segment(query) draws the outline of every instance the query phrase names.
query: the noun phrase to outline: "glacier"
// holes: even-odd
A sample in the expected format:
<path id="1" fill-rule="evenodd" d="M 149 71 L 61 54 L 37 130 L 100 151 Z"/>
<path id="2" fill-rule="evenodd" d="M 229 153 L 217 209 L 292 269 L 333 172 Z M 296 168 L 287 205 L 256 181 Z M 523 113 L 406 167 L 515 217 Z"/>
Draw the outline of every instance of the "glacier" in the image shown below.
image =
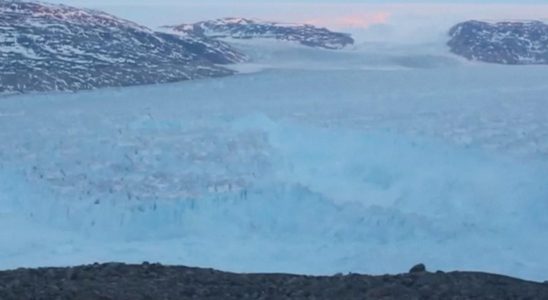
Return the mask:
<path id="1" fill-rule="evenodd" d="M 208 267 L 241 272 L 285 272 L 315 274 L 358 272 L 377 274 L 401 272 L 420 261 L 433 270 L 467 269 L 499 273 L 544 281 L 548 272 L 548 236 L 544 233 L 548 225 L 548 121 L 546 68 L 535 66 L 498 66 L 467 62 L 437 49 L 390 48 L 385 45 L 336 52 L 276 43 L 248 41 L 237 45 L 253 56 L 254 64 L 240 65 L 241 76 L 139 87 L 103 89 L 94 91 L 11 96 L 0 99 L 0 245 L 0 268 L 59 266 L 108 261 L 138 262 L 147 261 Z"/>

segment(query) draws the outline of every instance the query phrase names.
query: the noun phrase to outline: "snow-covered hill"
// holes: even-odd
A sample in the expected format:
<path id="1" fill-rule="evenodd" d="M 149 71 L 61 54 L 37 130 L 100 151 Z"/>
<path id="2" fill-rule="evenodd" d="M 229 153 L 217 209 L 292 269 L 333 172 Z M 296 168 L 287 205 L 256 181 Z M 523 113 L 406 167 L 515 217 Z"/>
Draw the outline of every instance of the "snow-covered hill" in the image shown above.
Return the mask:
<path id="1" fill-rule="evenodd" d="M 493 23 L 478 21 L 468 21 L 456 25 L 450 31 L 451 40 L 448 43 L 453 53 L 463 56 L 471 60 L 475 60 L 493 63 L 510 64 L 548 64 L 548 25 L 538 21 L 504 22 Z"/>
<path id="2" fill-rule="evenodd" d="M 241 18 L 226 18 L 199 22 L 194 24 L 185 24 L 174 26 L 165 26 L 181 33 L 202 36 L 206 36 L 214 38 L 223 38 L 228 37 L 238 39 L 244 39 L 261 38 L 294 41 L 306 46 L 330 49 L 340 49 L 352 44 L 355 42 L 349 34 L 333 32 L 325 28 L 319 28 L 311 25 L 303 24 L 293 24 L 270 22 Z"/>
<path id="3" fill-rule="evenodd" d="M 223 76 L 233 74 L 231 70 L 215 65 L 243 61 L 246 57 L 224 43 L 203 37 L 181 36 L 155 32 L 147 28 L 99 11 L 36 2 L 20 1 L 0 1 L 0 93 L 19 93 L 33 91 L 68 90 L 92 89 L 109 86 L 123 86 L 169 82 L 198 78 Z"/>

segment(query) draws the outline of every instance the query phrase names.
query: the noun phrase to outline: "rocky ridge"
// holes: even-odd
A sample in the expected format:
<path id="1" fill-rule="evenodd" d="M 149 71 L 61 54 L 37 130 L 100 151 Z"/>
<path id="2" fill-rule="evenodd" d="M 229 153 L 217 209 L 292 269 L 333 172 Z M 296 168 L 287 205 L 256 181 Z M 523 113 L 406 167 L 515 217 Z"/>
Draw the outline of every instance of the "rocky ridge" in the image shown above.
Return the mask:
<path id="1" fill-rule="evenodd" d="M 448 45 L 453 53 L 464 57 L 470 60 L 483 61 L 483 62 L 515 65 L 534 64 L 548 64 L 548 25 L 539 21 L 525 21 L 485 22 L 472 20 L 455 25 L 449 32 L 450 38 Z"/>
<path id="2" fill-rule="evenodd" d="M 548 284 L 525 281 L 508 277 L 478 272 L 428 272 L 420 265 L 413 268 L 413 272 L 397 275 L 373 276 L 354 274 L 327 276 L 307 276 L 283 274 L 240 274 L 221 272 L 216 270 L 154 264 L 128 265 L 115 263 L 61 268 L 23 269 L 0 272 L 0 299 L 6 300 L 95 299 L 135 300 L 148 299 L 228 299 L 397 299 L 408 300 L 431 299 L 451 299 L 455 300 L 476 299 L 494 299 L 498 300 L 515 299 L 542 300 L 548 299 Z"/>
<path id="3" fill-rule="evenodd" d="M 100 88 L 171 82 L 186 80 L 231 75 L 235 72 L 218 65 L 245 61 L 247 57 L 225 43 L 204 37 L 173 35 L 155 31 L 132 22 L 98 11 L 40 2 L 0 0 L 0 94 L 51 91 L 71 91 Z"/>
<path id="4" fill-rule="evenodd" d="M 212 38 L 255 39 L 259 38 L 266 39 L 272 39 L 295 42 L 305 46 L 335 50 L 340 49 L 351 45 L 355 42 L 349 34 L 334 32 L 325 28 L 321 28 L 307 24 L 298 24 L 271 22 L 259 20 L 242 18 L 226 18 L 199 22 L 192 24 L 184 24 L 173 26 L 165 26 L 164 28 L 170 29 L 176 32 L 196 36 L 204 36 Z"/>

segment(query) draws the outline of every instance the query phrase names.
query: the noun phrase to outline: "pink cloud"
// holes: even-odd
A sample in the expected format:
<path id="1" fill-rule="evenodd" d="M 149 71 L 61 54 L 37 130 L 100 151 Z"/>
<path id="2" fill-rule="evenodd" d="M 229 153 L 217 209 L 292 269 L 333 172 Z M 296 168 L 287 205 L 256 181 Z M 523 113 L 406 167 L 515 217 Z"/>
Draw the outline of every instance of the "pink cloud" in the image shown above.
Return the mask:
<path id="1" fill-rule="evenodd" d="M 311 19 L 304 21 L 307 23 L 312 25 L 321 26 L 331 27 L 348 28 L 366 28 L 372 25 L 379 24 L 384 24 L 388 22 L 392 13 L 386 12 L 376 12 L 378 13 L 356 14 L 346 15 L 334 17 L 330 17 Z"/>

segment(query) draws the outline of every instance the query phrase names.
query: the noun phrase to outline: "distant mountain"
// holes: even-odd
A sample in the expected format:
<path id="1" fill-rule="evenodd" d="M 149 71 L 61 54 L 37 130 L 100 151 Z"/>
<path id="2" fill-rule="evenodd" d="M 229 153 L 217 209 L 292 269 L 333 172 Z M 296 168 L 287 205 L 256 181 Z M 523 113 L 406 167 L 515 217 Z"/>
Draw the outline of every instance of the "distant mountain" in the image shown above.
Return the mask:
<path id="1" fill-rule="evenodd" d="M 171 82 L 191 79 L 232 75 L 232 71 L 217 65 L 243 61 L 246 57 L 223 42 L 203 37 L 173 35 L 155 32 L 147 28 L 99 11 L 28 1 L 10 1 L 0 0 L 0 93 L 21 93 L 35 91 L 72 90 L 93 89 L 97 88 Z"/>
<path id="2" fill-rule="evenodd" d="M 475 60 L 493 63 L 510 64 L 548 64 L 548 25 L 538 21 L 514 22 L 504 22 L 492 23 L 477 21 L 468 21 L 456 25 L 449 32 L 451 38 L 448 44 L 452 52 L 465 57 L 471 60 Z"/>
<path id="3" fill-rule="evenodd" d="M 192 24 L 185 24 L 174 26 L 166 26 L 166 28 L 170 28 L 175 31 L 196 36 L 204 36 L 214 38 L 224 38 L 245 39 L 260 38 L 273 39 L 297 42 L 306 46 L 323 48 L 328 49 L 340 49 L 352 44 L 355 42 L 349 34 L 333 32 L 325 28 L 319 28 L 311 25 L 303 24 L 289 24 L 263 21 L 240 18 L 226 18 L 209 21 L 205 21 Z"/>

